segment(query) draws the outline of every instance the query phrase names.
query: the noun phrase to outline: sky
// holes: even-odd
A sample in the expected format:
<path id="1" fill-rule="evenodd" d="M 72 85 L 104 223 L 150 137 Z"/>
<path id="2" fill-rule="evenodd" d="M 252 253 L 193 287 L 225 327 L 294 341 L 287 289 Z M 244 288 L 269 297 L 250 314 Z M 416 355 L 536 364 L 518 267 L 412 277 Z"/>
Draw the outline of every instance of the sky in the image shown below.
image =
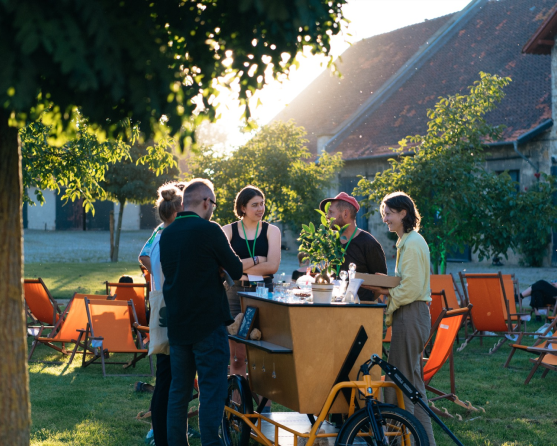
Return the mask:
<path id="1" fill-rule="evenodd" d="M 332 46 L 332 54 L 336 57 L 340 56 L 351 44 L 372 36 L 384 33 L 461 10 L 472 0 L 349 0 L 344 9 L 345 17 L 351 22 L 341 35 L 335 36 Z M 251 109 L 252 115 L 260 126 L 268 123 L 325 69 L 327 59 L 323 56 L 310 56 L 308 57 L 299 57 L 300 65 L 298 69 L 292 68 L 288 77 L 282 80 L 265 86 L 257 95 L 253 102 L 259 101 L 261 105 Z M 234 100 L 229 97 L 219 109 L 221 118 L 217 124 L 213 124 L 205 133 L 213 134 L 222 145 L 224 150 L 241 145 L 248 137 L 239 131 L 240 111 Z"/>

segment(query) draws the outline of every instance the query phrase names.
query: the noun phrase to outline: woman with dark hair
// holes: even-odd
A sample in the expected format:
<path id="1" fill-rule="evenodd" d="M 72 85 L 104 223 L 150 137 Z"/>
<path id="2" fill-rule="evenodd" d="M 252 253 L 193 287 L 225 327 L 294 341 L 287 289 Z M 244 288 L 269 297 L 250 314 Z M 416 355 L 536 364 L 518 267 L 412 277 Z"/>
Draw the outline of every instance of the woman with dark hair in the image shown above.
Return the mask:
<path id="1" fill-rule="evenodd" d="M 262 277 L 266 287 L 272 290 L 272 275 L 278 271 L 281 258 L 281 234 L 279 228 L 263 221 L 265 210 L 265 198 L 263 193 L 259 188 L 249 185 L 242 189 L 235 198 L 234 211 L 239 220 L 223 227 L 233 249 L 242 261 L 243 265 L 244 276 L 231 287 L 227 292 L 230 310 L 233 317 L 241 312 L 240 301 L 238 291 L 255 291 L 255 282 L 248 276 L 257 276 Z M 245 345 L 230 341 L 230 373 L 246 376 L 246 352 Z"/>
<path id="2" fill-rule="evenodd" d="M 390 231 L 398 234 L 395 275 L 401 279 L 400 284 L 395 288 L 368 287 L 374 291 L 387 296 L 386 325 L 392 327 L 392 339 L 388 362 L 395 366 L 409 379 L 422 395 L 426 394 L 425 386 L 422 377 L 421 354 L 429 336 L 431 325 L 428 302 L 431 302 L 430 289 L 430 255 L 428 245 L 422 236 L 418 233 L 421 217 L 412 199 L 404 192 L 396 192 L 385 196 L 380 207 L 381 214 Z M 415 406 L 406 396 L 404 397 L 406 409 L 415 415 L 425 428 L 431 445 L 435 445 L 431 421 L 427 413 L 421 407 Z M 385 398 L 387 403 L 396 404 L 396 396 L 392 389 L 386 389 Z"/>

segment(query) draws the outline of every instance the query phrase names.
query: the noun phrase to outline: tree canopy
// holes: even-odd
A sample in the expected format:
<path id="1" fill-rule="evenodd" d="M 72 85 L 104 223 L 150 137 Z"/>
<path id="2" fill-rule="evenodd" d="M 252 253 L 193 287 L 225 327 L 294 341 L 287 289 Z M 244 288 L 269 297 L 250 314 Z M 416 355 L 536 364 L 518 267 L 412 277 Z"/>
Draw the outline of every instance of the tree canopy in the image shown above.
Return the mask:
<path id="1" fill-rule="evenodd" d="M 230 223 L 236 219 L 233 212 L 235 195 L 244 187 L 251 184 L 262 189 L 266 197 L 266 219 L 273 221 L 281 221 L 298 233 L 302 224 L 316 219 L 315 209 L 323 198 L 342 167 L 341 153 L 330 155 L 325 153 L 313 162 L 313 156 L 306 147 L 305 130 L 301 127 L 297 127 L 292 121 L 285 123 L 277 121 L 261 128 L 259 132 L 243 146 L 228 155 L 215 153 L 212 149 L 206 149 L 191 158 L 189 173 L 190 177 L 204 177 L 213 181 L 217 198 L 221 204 L 215 211 L 214 219 L 222 224 Z"/>
<path id="2" fill-rule="evenodd" d="M 480 72 L 480 80 L 470 87 L 467 95 L 456 94 L 439 100 L 433 109 L 428 110 L 428 129 L 425 135 L 410 136 L 400 142 L 398 149 L 393 149 L 398 158 L 389 160 L 392 167 L 379 173 L 371 180 L 361 179 L 353 194 L 367 196 L 362 204 L 380 203 L 387 193 L 401 190 L 409 194 L 415 201 L 422 216 L 421 232 L 429 244 L 434 271 L 444 273 L 448 251 L 469 245 L 481 259 L 500 254 L 506 255 L 508 248 L 517 248 L 519 241 L 519 223 L 513 215 L 518 216 L 519 209 L 526 206 L 532 196 L 516 190 L 517 186 L 506 173 L 498 175 L 485 169 L 484 145 L 486 141 L 499 139 L 502 128 L 489 125 L 485 118 L 486 113 L 494 109 L 504 96 L 503 88 L 509 83 L 510 79 Z M 549 207 L 541 207 L 538 216 L 546 234 L 554 217 Z M 551 187 L 541 187 L 545 194 L 541 201 L 551 204 Z M 409 156 L 400 156 L 406 150 L 411 151 Z"/>
<path id="3" fill-rule="evenodd" d="M 107 136 L 128 136 L 138 124 L 147 140 L 153 135 L 157 142 L 170 128 L 178 143 L 190 144 L 195 124 L 215 116 L 212 104 L 219 91 L 219 84 L 233 85 L 243 102 L 268 79 L 288 70 L 295 61 L 296 52 L 308 45 L 313 53 L 329 54 L 331 37 L 339 32 L 343 17 L 341 8 L 345 0 L 304 2 L 287 0 L 281 2 L 206 0 L 131 1 L 89 0 L 0 0 L 0 163 L 0 279 L 0 326 L 9 327 L 5 333 L 4 365 L 0 364 L 0 437 L 7 445 L 24 445 L 29 443 L 29 408 L 22 284 L 22 226 L 21 211 L 22 195 L 21 152 L 18 129 L 41 118 L 52 144 L 62 146 L 78 133 L 74 118 L 77 108 L 88 121 L 88 129 L 96 134 L 101 144 Z"/>

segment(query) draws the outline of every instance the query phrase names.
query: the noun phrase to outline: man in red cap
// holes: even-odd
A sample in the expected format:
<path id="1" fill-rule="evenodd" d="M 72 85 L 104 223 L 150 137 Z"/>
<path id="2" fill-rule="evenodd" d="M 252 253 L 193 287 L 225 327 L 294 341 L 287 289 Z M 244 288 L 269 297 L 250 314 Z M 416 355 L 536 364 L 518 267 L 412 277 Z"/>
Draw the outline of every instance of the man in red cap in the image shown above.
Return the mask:
<path id="1" fill-rule="evenodd" d="M 348 271 L 350 263 L 355 263 L 357 272 L 373 274 L 378 273 L 387 274 L 386 258 L 382 247 L 378 241 L 369 233 L 357 227 L 356 222 L 356 215 L 360 207 L 356 199 L 344 192 L 340 192 L 336 197 L 323 200 L 320 204 L 320 209 L 324 211 L 326 203 L 331 202 L 328 213 L 328 218 L 334 218 L 333 224 L 342 227 L 348 224 L 349 226 L 341 233 L 341 242 L 346 251 L 344 261 L 339 270 L 344 270 Z M 375 300 L 378 296 L 374 296 L 373 291 L 362 288 L 357 293 L 361 301 L 368 301 Z"/>

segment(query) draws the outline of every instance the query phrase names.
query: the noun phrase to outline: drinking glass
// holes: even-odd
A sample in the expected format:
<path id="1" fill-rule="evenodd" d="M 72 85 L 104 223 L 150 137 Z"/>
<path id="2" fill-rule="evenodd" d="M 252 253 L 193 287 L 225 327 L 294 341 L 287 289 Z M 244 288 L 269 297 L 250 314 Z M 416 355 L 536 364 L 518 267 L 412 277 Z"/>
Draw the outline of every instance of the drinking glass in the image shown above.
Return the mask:
<path id="1" fill-rule="evenodd" d="M 256 288 L 256 290 L 257 296 L 262 297 L 264 297 L 263 296 L 262 292 L 265 287 L 265 283 L 263 282 L 258 282 Z"/>

